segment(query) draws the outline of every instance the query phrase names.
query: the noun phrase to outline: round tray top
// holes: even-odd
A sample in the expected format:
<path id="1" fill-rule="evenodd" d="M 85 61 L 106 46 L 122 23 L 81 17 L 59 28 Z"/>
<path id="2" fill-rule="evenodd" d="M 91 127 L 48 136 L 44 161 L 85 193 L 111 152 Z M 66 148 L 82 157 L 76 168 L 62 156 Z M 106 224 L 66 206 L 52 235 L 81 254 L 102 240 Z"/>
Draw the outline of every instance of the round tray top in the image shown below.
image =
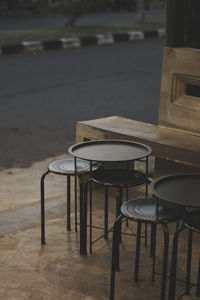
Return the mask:
<path id="1" fill-rule="evenodd" d="M 200 174 L 174 174 L 172 175 L 164 176 L 157 179 L 151 183 L 151 190 L 154 195 L 160 199 L 177 204 L 190 207 L 196 207 L 196 208 L 200 207 Z"/>
<path id="2" fill-rule="evenodd" d="M 84 161 L 86 160 L 77 159 L 76 164 L 76 172 L 75 171 L 75 165 L 74 158 L 66 158 L 68 159 L 57 160 L 49 164 L 48 169 L 50 172 L 62 175 L 75 175 L 75 173 L 77 172 L 78 175 L 81 174 L 89 173 L 90 171 L 90 162 Z M 101 165 L 97 163 L 93 163 L 92 166 L 92 171 L 96 171 L 100 166 Z"/>
<path id="3" fill-rule="evenodd" d="M 166 202 L 161 200 L 157 200 L 154 198 L 140 198 L 136 199 L 133 199 L 126 202 L 122 205 L 121 210 L 122 214 L 126 217 L 131 218 L 137 221 L 152 222 L 170 222 L 178 220 L 185 214 L 185 209 L 186 208 L 175 205 L 170 205 Z"/>
<path id="4" fill-rule="evenodd" d="M 107 140 L 100 140 L 83 142 L 72 146 L 67 151 L 74 156 L 83 159 L 91 161 L 106 162 L 121 162 L 134 160 L 141 159 L 150 155 L 151 153 L 151 148 L 146 145 L 139 143 L 130 141 L 120 140 L 111 140 L 105 139 Z"/>

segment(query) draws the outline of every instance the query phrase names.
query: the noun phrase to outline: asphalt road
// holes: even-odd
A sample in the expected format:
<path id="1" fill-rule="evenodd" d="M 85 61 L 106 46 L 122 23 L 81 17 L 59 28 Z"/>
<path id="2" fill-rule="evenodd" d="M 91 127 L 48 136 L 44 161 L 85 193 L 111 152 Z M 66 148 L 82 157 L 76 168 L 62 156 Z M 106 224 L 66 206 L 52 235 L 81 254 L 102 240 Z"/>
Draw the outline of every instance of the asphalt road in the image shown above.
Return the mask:
<path id="1" fill-rule="evenodd" d="M 0 124 L 0 138 L 1 142 L 0 153 L 0 166 L 8 168 L 21 166 L 25 167 L 34 162 L 50 156 L 66 153 L 69 145 L 75 142 L 75 126 L 77 121 L 91 119 L 113 115 L 118 115 L 129 118 L 153 123 L 157 122 L 160 88 L 161 62 L 162 48 L 165 42 L 161 39 L 140 41 L 133 43 L 124 43 L 98 47 L 96 46 L 77 49 L 48 52 L 35 55 L 28 54 L 24 55 L 1 57 L 0 62 L 1 69 L 0 76 L 0 103 L 1 107 Z"/>

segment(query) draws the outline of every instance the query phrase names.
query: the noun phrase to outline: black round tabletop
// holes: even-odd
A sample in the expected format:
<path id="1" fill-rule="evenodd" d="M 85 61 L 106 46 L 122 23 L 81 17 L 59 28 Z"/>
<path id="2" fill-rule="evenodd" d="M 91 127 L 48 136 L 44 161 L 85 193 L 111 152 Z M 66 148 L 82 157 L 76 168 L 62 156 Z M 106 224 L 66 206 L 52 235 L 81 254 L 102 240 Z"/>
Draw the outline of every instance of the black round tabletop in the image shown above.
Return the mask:
<path id="1" fill-rule="evenodd" d="M 157 179 L 151 183 L 151 190 L 153 194 L 160 199 L 177 204 L 183 205 L 184 206 L 200 208 L 200 174 L 172 174 L 174 175 L 169 175 L 161 177 Z"/>
<path id="2" fill-rule="evenodd" d="M 68 149 L 69 153 L 78 158 L 84 159 L 89 161 L 106 162 L 121 162 L 134 160 L 141 159 L 150 155 L 151 153 L 151 148 L 146 145 L 139 143 L 130 141 L 122 140 L 116 140 L 112 139 L 112 140 L 107 139 L 105 140 L 100 140 L 83 142 L 72 146 Z"/>

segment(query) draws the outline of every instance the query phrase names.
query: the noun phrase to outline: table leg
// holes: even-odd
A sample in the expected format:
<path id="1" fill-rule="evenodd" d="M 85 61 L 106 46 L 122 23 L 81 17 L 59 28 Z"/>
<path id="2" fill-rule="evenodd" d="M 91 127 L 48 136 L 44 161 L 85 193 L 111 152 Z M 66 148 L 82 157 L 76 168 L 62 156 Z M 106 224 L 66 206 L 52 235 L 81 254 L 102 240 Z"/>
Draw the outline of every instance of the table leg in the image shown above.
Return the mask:
<path id="1" fill-rule="evenodd" d="M 116 218 L 118 218 L 121 213 L 122 199 L 122 188 L 119 188 L 117 192 L 116 193 Z M 122 226 L 121 221 L 119 227 L 120 228 L 119 239 L 121 244 L 121 230 Z"/>
<path id="2" fill-rule="evenodd" d="M 151 226 L 151 234 L 150 249 L 150 257 L 153 257 L 154 245 L 156 238 L 156 233 L 157 225 L 154 223 L 152 223 Z"/>
<path id="3" fill-rule="evenodd" d="M 200 257 L 199 259 L 198 270 L 197 281 L 196 296 L 199 297 L 200 297 Z"/>
<path id="4" fill-rule="evenodd" d="M 67 230 L 71 230 L 71 176 L 69 175 L 67 175 Z"/>
<path id="5" fill-rule="evenodd" d="M 175 300 L 176 282 L 176 271 L 177 263 L 178 245 L 178 237 L 180 232 L 185 229 L 185 226 L 183 224 L 181 227 L 177 229 L 174 235 L 173 244 L 172 258 L 171 265 L 171 273 L 170 278 L 169 293 L 168 300 Z"/>
<path id="6" fill-rule="evenodd" d="M 105 187 L 105 208 L 104 223 L 104 239 L 108 240 L 108 187 Z"/>
<path id="7" fill-rule="evenodd" d="M 151 252 L 152 262 L 152 281 L 156 280 L 155 279 L 155 268 L 156 252 L 156 245 L 157 229 L 157 225 L 158 224 L 154 223 L 150 225 L 152 225 L 152 232 L 151 247 L 150 254 Z"/>
<path id="8" fill-rule="evenodd" d="M 130 200 L 129 199 L 129 188 L 127 186 L 126 191 L 126 201 Z M 128 228 L 128 217 L 126 220 L 126 225 Z"/>
<path id="9" fill-rule="evenodd" d="M 192 230 L 188 230 L 188 243 L 187 256 L 187 260 L 186 277 L 186 283 L 185 294 L 188 295 L 190 294 L 190 285 L 191 269 L 191 265 L 192 249 L 192 242 L 193 234 Z"/>
<path id="10" fill-rule="evenodd" d="M 110 300 L 114 300 L 115 282 L 115 274 L 116 270 L 119 270 L 119 234 L 120 228 L 119 228 L 123 215 L 120 215 L 116 220 L 113 227 L 113 233 L 112 250 L 112 254 L 111 271 L 110 290 Z"/>
<path id="11" fill-rule="evenodd" d="M 135 282 L 138 282 L 139 280 L 139 267 L 140 253 L 140 249 L 141 233 L 141 222 L 139 222 L 141 221 L 137 222 L 137 235 L 136 246 L 135 263 L 135 269 L 134 278 Z"/>
<path id="12" fill-rule="evenodd" d="M 74 206 L 75 210 L 75 232 L 77 232 L 77 222 L 78 224 L 77 217 L 77 177 L 75 173 L 74 180 L 74 196 L 75 208 Z"/>
<path id="13" fill-rule="evenodd" d="M 166 289 L 167 273 L 168 256 L 169 240 L 169 230 L 167 224 L 162 224 L 163 231 L 164 235 L 164 245 L 163 258 L 162 275 L 161 293 L 160 300 L 165 300 Z"/>
<path id="14" fill-rule="evenodd" d="M 92 221 L 93 223 L 92 214 L 92 203 L 91 190 L 90 191 L 90 202 L 89 206 L 90 208 L 90 212 L 89 216 L 90 218 L 89 222 L 90 226 L 89 224 L 90 234 L 90 253 L 92 253 L 92 242 L 93 244 L 92 237 L 92 231 L 93 227 L 91 226 L 93 226 Z M 86 194 L 85 197 L 87 197 L 88 185 L 90 185 L 90 189 L 91 188 L 92 180 L 89 179 L 87 183 L 86 182 L 85 190 Z"/>
<path id="15" fill-rule="evenodd" d="M 85 255 L 86 254 L 85 251 L 86 251 L 85 246 L 85 227 L 85 206 L 85 195 L 83 194 L 84 190 L 83 184 L 83 180 L 82 176 L 79 176 L 79 180 L 80 198 L 80 253 L 81 255 Z"/>
<path id="16" fill-rule="evenodd" d="M 146 173 L 145 171 L 146 177 L 145 192 L 145 196 L 147 199 L 148 195 L 148 183 L 149 185 L 148 180 L 148 173 L 149 163 L 149 159 L 150 158 L 146 157 Z M 145 246 L 147 246 L 147 224 L 145 221 Z"/>
<path id="17" fill-rule="evenodd" d="M 49 172 L 50 171 L 47 171 L 42 175 L 41 180 L 41 243 L 44 244 L 45 244 L 45 201 L 44 196 L 45 198 L 44 191 L 44 180 L 46 176 Z"/>

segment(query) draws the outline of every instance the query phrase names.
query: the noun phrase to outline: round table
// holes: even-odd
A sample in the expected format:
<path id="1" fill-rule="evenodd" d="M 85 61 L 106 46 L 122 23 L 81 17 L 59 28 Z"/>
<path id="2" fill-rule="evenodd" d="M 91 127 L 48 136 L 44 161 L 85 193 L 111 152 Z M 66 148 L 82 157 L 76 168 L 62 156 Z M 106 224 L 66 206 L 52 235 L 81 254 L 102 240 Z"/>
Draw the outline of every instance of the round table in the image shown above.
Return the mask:
<path id="1" fill-rule="evenodd" d="M 162 200 L 187 207 L 200 208 L 200 174 L 174 174 L 170 175 L 164 176 L 154 180 L 151 184 L 151 190 L 154 196 Z M 169 289 L 169 300 L 175 300 L 176 275 L 177 252 L 178 250 L 178 234 L 183 228 L 181 224 L 181 227 L 177 229 L 174 236 L 173 249 L 171 268 L 170 282 Z M 188 242 L 188 249 L 191 248 L 192 240 L 192 233 L 193 232 L 189 231 Z M 192 259 L 191 258 L 191 254 L 192 253 L 188 252 L 188 260 Z M 190 269 L 188 270 L 186 276 L 189 276 Z"/>
<path id="2" fill-rule="evenodd" d="M 121 140 L 109 139 L 105 139 L 107 140 L 102 140 L 88 141 L 76 144 L 72 146 L 68 149 L 68 152 L 75 157 L 90 161 L 105 162 L 123 162 L 141 159 L 149 156 L 152 152 L 150 147 L 141 143 L 131 141 Z"/>
<path id="3" fill-rule="evenodd" d="M 76 159 L 79 158 L 90 161 L 90 170 L 92 170 L 92 162 L 107 163 L 128 162 L 138 160 L 144 160 L 146 163 L 146 174 L 148 174 L 148 158 L 152 151 L 150 147 L 141 143 L 133 142 L 133 141 L 110 139 L 106 139 L 103 140 L 88 141 L 76 144 L 72 146 L 68 149 L 68 152 L 75 157 L 75 165 L 76 163 Z M 86 197 L 81 196 L 80 199 L 80 254 L 84 255 L 87 254 L 87 201 Z M 83 180 L 80 183 L 81 194 L 85 189 Z M 91 191 L 90 196 L 91 198 Z"/>
<path id="4" fill-rule="evenodd" d="M 174 174 L 161 177 L 152 182 L 151 186 L 151 190 L 154 195 L 160 199 L 166 201 L 176 204 L 182 205 L 184 206 L 200 208 L 200 174 Z"/>

